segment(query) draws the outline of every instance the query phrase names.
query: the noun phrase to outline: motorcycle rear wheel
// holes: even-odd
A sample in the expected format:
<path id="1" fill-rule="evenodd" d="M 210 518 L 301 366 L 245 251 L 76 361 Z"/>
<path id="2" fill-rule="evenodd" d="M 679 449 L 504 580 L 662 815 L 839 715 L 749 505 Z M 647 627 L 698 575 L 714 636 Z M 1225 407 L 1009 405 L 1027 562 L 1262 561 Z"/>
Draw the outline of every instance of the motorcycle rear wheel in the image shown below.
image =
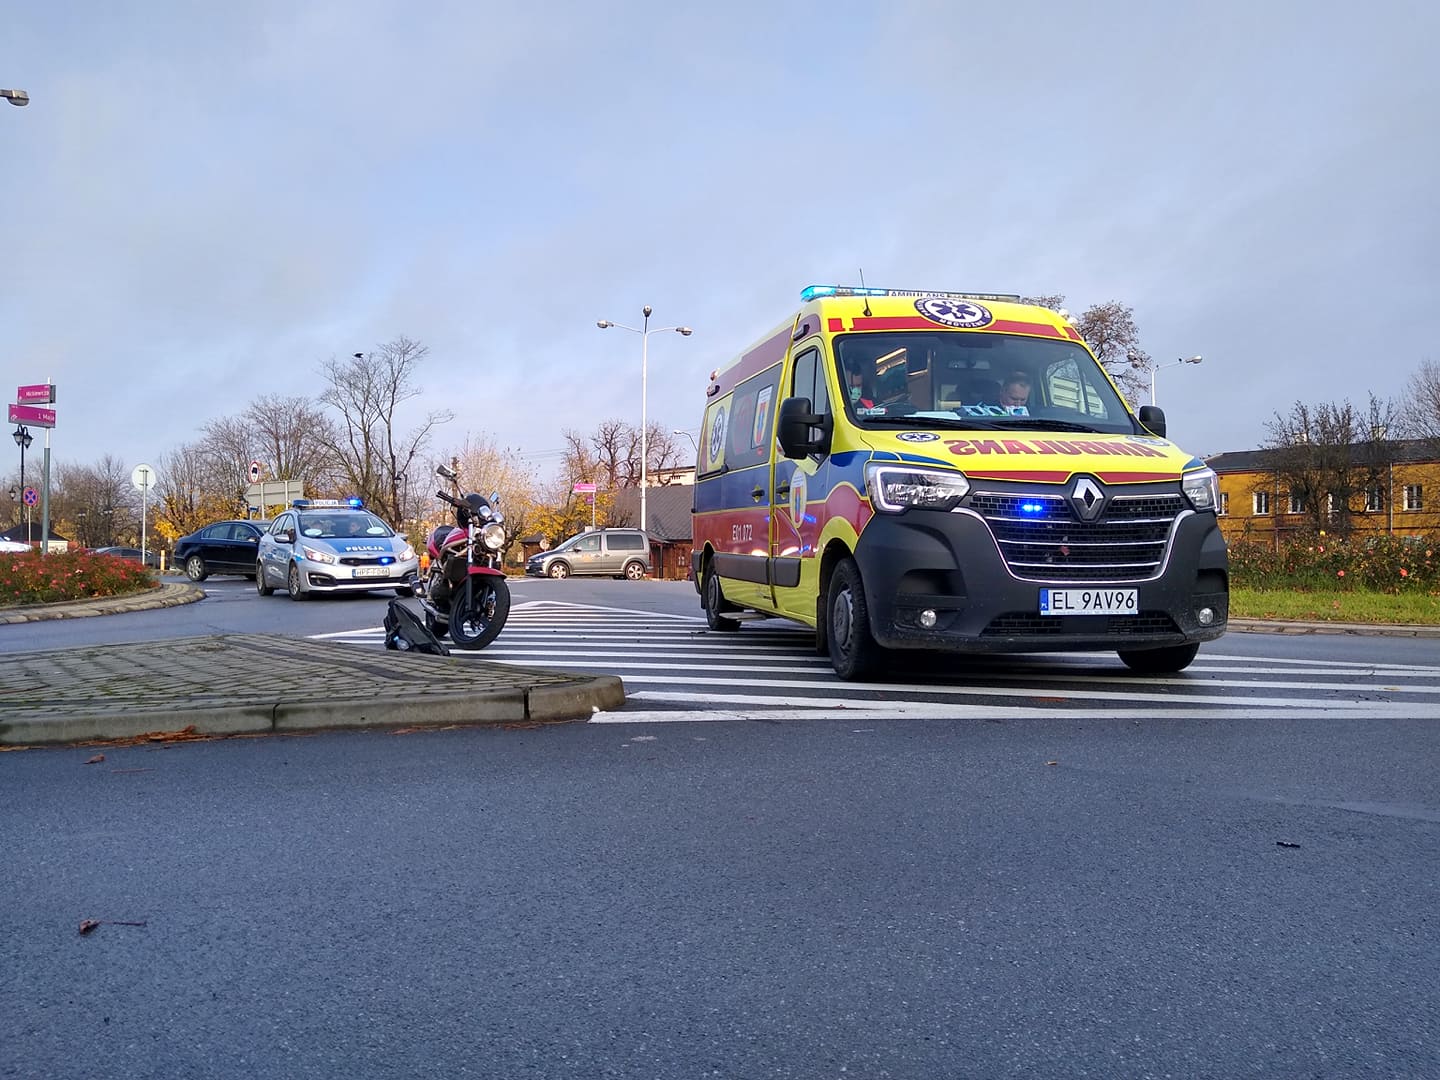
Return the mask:
<path id="1" fill-rule="evenodd" d="M 457 647 L 472 650 L 484 648 L 498 636 L 508 617 L 511 602 L 508 585 L 503 578 L 477 578 L 468 591 L 463 585 L 456 589 L 449 616 L 449 631 L 451 639 Z"/>

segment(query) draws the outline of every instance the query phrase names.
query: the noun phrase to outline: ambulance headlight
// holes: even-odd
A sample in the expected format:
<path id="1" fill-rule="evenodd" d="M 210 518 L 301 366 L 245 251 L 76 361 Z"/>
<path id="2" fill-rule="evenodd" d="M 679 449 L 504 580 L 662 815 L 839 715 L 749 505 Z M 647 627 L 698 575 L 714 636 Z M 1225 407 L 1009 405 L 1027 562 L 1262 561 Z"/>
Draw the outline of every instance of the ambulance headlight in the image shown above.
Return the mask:
<path id="1" fill-rule="evenodd" d="M 503 548 L 505 540 L 505 531 L 503 525 L 497 522 L 490 522 L 483 527 L 480 532 L 480 542 L 489 551 L 496 552 Z"/>
<path id="2" fill-rule="evenodd" d="M 1196 510 L 1213 511 L 1218 503 L 1218 484 L 1216 475 L 1213 470 L 1208 468 L 1185 474 L 1182 478 L 1182 490 Z"/>
<path id="3" fill-rule="evenodd" d="M 880 511 L 896 513 L 912 508 L 948 511 L 955 508 L 971 489 L 965 475 L 955 471 L 921 469 L 890 463 L 872 463 L 866 466 L 866 478 L 869 495 L 874 508 Z"/>

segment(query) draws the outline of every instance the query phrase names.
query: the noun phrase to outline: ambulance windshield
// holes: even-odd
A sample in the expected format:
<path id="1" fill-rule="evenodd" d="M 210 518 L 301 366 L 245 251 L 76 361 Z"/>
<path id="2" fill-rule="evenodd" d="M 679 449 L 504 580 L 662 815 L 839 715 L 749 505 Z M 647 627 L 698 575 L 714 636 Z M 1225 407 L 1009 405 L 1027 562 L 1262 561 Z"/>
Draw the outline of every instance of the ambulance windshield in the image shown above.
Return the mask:
<path id="1" fill-rule="evenodd" d="M 953 331 L 854 333 L 836 339 L 836 358 L 845 407 L 859 423 L 893 427 L 901 416 L 910 427 L 1049 428 L 1131 434 L 1140 430 L 1094 359 L 1077 343 L 1006 334 Z"/>

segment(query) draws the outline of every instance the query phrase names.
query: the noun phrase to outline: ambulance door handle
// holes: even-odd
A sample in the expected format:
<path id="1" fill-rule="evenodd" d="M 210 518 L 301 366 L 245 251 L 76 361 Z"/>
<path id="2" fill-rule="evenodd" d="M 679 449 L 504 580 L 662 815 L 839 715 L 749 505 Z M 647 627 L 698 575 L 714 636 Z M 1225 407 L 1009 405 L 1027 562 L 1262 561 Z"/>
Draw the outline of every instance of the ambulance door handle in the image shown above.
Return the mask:
<path id="1" fill-rule="evenodd" d="M 788 499 L 791 492 L 791 487 L 789 483 L 783 483 L 782 485 L 776 488 L 776 497 L 783 499 Z"/>
<path id="2" fill-rule="evenodd" d="M 752 491 L 752 500 L 759 502 L 764 496 L 765 492 L 763 488 L 757 485 Z"/>

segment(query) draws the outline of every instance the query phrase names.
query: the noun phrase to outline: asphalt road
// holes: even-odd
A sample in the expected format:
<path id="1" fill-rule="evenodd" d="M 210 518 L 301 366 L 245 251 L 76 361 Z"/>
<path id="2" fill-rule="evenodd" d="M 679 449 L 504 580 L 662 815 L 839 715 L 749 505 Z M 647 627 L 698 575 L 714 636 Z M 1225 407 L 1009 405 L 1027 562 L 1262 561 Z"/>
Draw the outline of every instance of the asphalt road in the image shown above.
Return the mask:
<path id="1" fill-rule="evenodd" d="M 327 735 L 0 754 L 0 907 L 7 919 L 0 945 L 0 1077 L 887 1077 L 1016 1076 L 1415 1077 L 1440 1075 L 1440 874 L 1439 740 L 1434 723 L 1395 716 L 1287 719 L 1238 711 L 1173 720 L 1043 714 L 1016 719 L 721 722 Z M 157 612 L 24 627 L 95 633 L 152 615 L 185 636 L 198 626 L 304 617 L 308 634 L 349 627 L 381 598 L 306 604 L 252 597 L 238 582 L 201 603 Z M 1212 646 L 1403 661 L 1414 641 L 1235 635 Z M 608 606 L 694 603 L 669 583 L 519 583 Z"/>

